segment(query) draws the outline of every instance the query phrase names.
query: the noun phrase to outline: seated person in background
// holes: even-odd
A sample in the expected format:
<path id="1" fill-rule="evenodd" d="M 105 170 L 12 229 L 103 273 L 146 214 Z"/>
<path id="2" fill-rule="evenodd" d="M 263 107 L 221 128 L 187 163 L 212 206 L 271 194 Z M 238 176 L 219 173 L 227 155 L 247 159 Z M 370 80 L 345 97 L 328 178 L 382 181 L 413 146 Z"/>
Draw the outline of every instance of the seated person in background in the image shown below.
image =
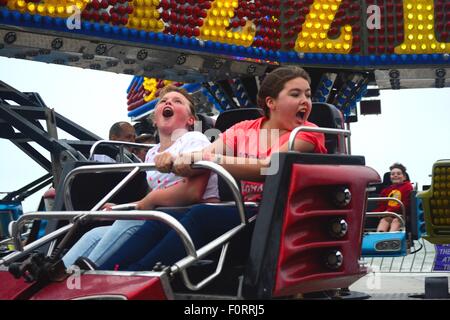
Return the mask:
<path id="1" fill-rule="evenodd" d="M 95 228 L 86 233 L 68 252 L 63 258 L 66 268 L 73 264 L 79 257 L 83 257 L 80 263 L 96 266 L 102 269 L 114 269 L 116 265 L 126 265 L 141 258 L 147 252 L 149 247 L 155 246 L 171 229 L 164 223 L 154 220 L 116 220 L 113 225 Z M 195 112 L 193 99 L 185 90 L 177 87 L 168 86 L 161 92 L 160 99 L 155 107 L 154 116 L 160 142 L 148 151 L 145 159 L 147 163 L 158 162 L 157 155 L 166 155 L 176 156 L 180 153 L 198 151 L 211 144 L 206 136 L 199 132 L 192 131 L 195 119 Z M 219 201 L 217 182 L 217 175 L 202 169 L 195 177 L 183 178 L 171 173 L 163 173 L 156 171 L 147 171 L 147 178 L 151 191 L 142 199 L 136 203 L 136 209 L 144 209 L 151 210 L 158 206 L 185 206 L 197 203 Z M 131 237 L 137 238 L 137 244 L 124 247 L 124 243 Z M 170 213 L 175 219 L 180 220 L 184 217 L 184 212 L 174 212 Z M 125 251 L 123 255 L 117 256 L 116 251 L 123 246 Z M 136 236 L 137 231 L 145 227 L 147 232 Z M 109 209 L 113 204 L 106 204 L 104 209 Z"/>
<path id="2" fill-rule="evenodd" d="M 402 201 L 405 207 L 405 211 L 408 212 L 410 194 L 413 189 L 412 185 L 408 178 L 406 171 L 406 167 L 399 163 L 394 163 L 390 168 L 390 177 L 392 184 L 381 191 L 380 197 L 392 197 Z M 376 230 L 379 232 L 397 231 L 401 228 L 401 224 L 398 218 L 389 216 L 381 219 Z M 396 201 L 383 201 L 372 211 L 377 212 L 382 212 L 387 211 L 396 213 L 402 215 L 401 207 Z"/>
<path id="3" fill-rule="evenodd" d="M 144 133 L 146 134 L 142 134 L 137 137 L 136 138 L 136 143 L 147 144 L 156 144 L 156 139 L 154 135 L 149 133 Z M 145 162 L 145 157 L 149 149 L 145 148 L 135 148 L 133 153 L 143 162 Z"/>
<path id="4" fill-rule="evenodd" d="M 109 131 L 109 140 L 115 141 L 134 142 L 136 137 L 135 128 L 129 123 L 125 121 L 121 121 L 113 124 Z M 106 155 L 102 154 L 94 154 L 93 160 L 100 162 L 115 162 L 115 160 Z"/>

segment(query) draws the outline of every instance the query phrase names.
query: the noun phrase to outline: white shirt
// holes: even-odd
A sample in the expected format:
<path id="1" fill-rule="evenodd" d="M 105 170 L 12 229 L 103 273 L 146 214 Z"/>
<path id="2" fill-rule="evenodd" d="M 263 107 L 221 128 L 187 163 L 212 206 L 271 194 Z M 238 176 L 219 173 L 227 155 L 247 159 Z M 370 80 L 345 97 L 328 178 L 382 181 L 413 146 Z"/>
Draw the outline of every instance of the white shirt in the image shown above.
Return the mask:
<path id="1" fill-rule="evenodd" d="M 168 152 L 175 157 L 183 153 L 198 151 L 200 151 L 211 144 L 204 134 L 194 131 L 190 131 L 180 137 L 168 148 L 163 152 Z M 147 171 L 147 180 L 151 189 L 155 189 L 166 188 L 182 181 L 183 177 L 179 177 L 172 173 L 161 173 L 157 171 Z M 211 173 L 211 174 L 202 199 L 205 199 L 214 197 L 219 198 L 218 185 L 218 179 L 216 173 Z M 145 163 L 154 163 L 154 158 L 159 152 L 160 144 L 157 144 L 147 152 L 145 159 Z"/>
<path id="2" fill-rule="evenodd" d="M 93 161 L 102 162 L 116 162 L 115 160 L 108 156 L 103 154 L 94 154 L 93 157 Z"/>

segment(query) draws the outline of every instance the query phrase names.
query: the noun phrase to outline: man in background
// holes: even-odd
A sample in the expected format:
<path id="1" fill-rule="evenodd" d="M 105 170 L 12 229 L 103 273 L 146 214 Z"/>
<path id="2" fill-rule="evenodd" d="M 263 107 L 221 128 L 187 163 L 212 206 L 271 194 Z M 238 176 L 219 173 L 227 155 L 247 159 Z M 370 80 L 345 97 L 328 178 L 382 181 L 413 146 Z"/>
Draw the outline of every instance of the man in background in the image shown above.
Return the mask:
<path id="1" fill-rule="evenodd" d="M 121 121 L 113 124 L 109 131 L 109 140 L 116 141 L 135 142 L 136 136 L 135 128 L 129 123 L 125 121 Z M 108 156 L 103 154 L 94 154 L 93 160 L 100 162 L 115 162 L 115 160 Z M 131 152 L 132 149 L 126 148 Z"/>

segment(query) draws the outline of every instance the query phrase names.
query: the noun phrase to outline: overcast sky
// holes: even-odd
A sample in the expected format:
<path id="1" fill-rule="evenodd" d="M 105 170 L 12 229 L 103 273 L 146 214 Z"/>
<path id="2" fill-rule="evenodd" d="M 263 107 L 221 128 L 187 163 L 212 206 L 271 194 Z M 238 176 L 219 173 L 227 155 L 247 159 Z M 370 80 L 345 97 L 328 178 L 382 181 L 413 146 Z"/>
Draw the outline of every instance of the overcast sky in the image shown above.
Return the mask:
<path id="1" fill-rule="evenodd" d="M 420 188 L 424 185 L 429 184 L 432 165 L 437 159 L 450 159 L 450 88 L 443 89 L 406 89 L 397 91 L 387 90 L 381 92 L 382 108 L 382 115 L 359 116 L 358 123 L 351 123 L 352 137 L 352 154 L 365 156 L 367 165 L 375 169 L 382 175 L 393 162 L 401 162 L 406 166 L 413 182 L 417 182 Z M 122 120 L 131 120 L 127 117 L 126 90 L 133 76 L 83 69 L 0 57 L 0 79 L 19 90 L 38 92 L 49 107 L 53 108 L 59 113 L 103 138 L 107 138 L 109 128 L 112 123 Z M 0 138 L 1 165 L 0 170 L 0 192 L 13 191 L 45 174 L 45 171 L 9 141 Z M 24 201 L 24 211 L 36 210 L 41 193 Z M 66 135 L 60 133 L 60 138 L 70 138 Z"/>

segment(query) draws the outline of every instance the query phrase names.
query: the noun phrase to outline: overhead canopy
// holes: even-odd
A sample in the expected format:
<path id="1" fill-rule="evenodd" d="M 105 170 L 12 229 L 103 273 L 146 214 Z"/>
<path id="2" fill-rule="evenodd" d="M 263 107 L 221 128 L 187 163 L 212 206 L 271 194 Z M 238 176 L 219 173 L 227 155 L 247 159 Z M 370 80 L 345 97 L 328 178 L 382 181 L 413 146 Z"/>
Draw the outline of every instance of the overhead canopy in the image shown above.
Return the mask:
<path id="1" fill-rule="evenodd" d="M 296 64 L 308 67 L 370 71 L 376 70 L 375 75 L 379 88 L 411 88 L 448 86 L 450 47 L 448 35 L 450 24 L 450 3 L 442 0 L 404 1 L 300 0 L 194 0 L 57 0 L 53 1 L 3 0 L 0 4 L 0 55 L 5 56 L 114 72 L 186 82 L 216 81 L 246 76 L 261 76 L 274 64 Z"/>

